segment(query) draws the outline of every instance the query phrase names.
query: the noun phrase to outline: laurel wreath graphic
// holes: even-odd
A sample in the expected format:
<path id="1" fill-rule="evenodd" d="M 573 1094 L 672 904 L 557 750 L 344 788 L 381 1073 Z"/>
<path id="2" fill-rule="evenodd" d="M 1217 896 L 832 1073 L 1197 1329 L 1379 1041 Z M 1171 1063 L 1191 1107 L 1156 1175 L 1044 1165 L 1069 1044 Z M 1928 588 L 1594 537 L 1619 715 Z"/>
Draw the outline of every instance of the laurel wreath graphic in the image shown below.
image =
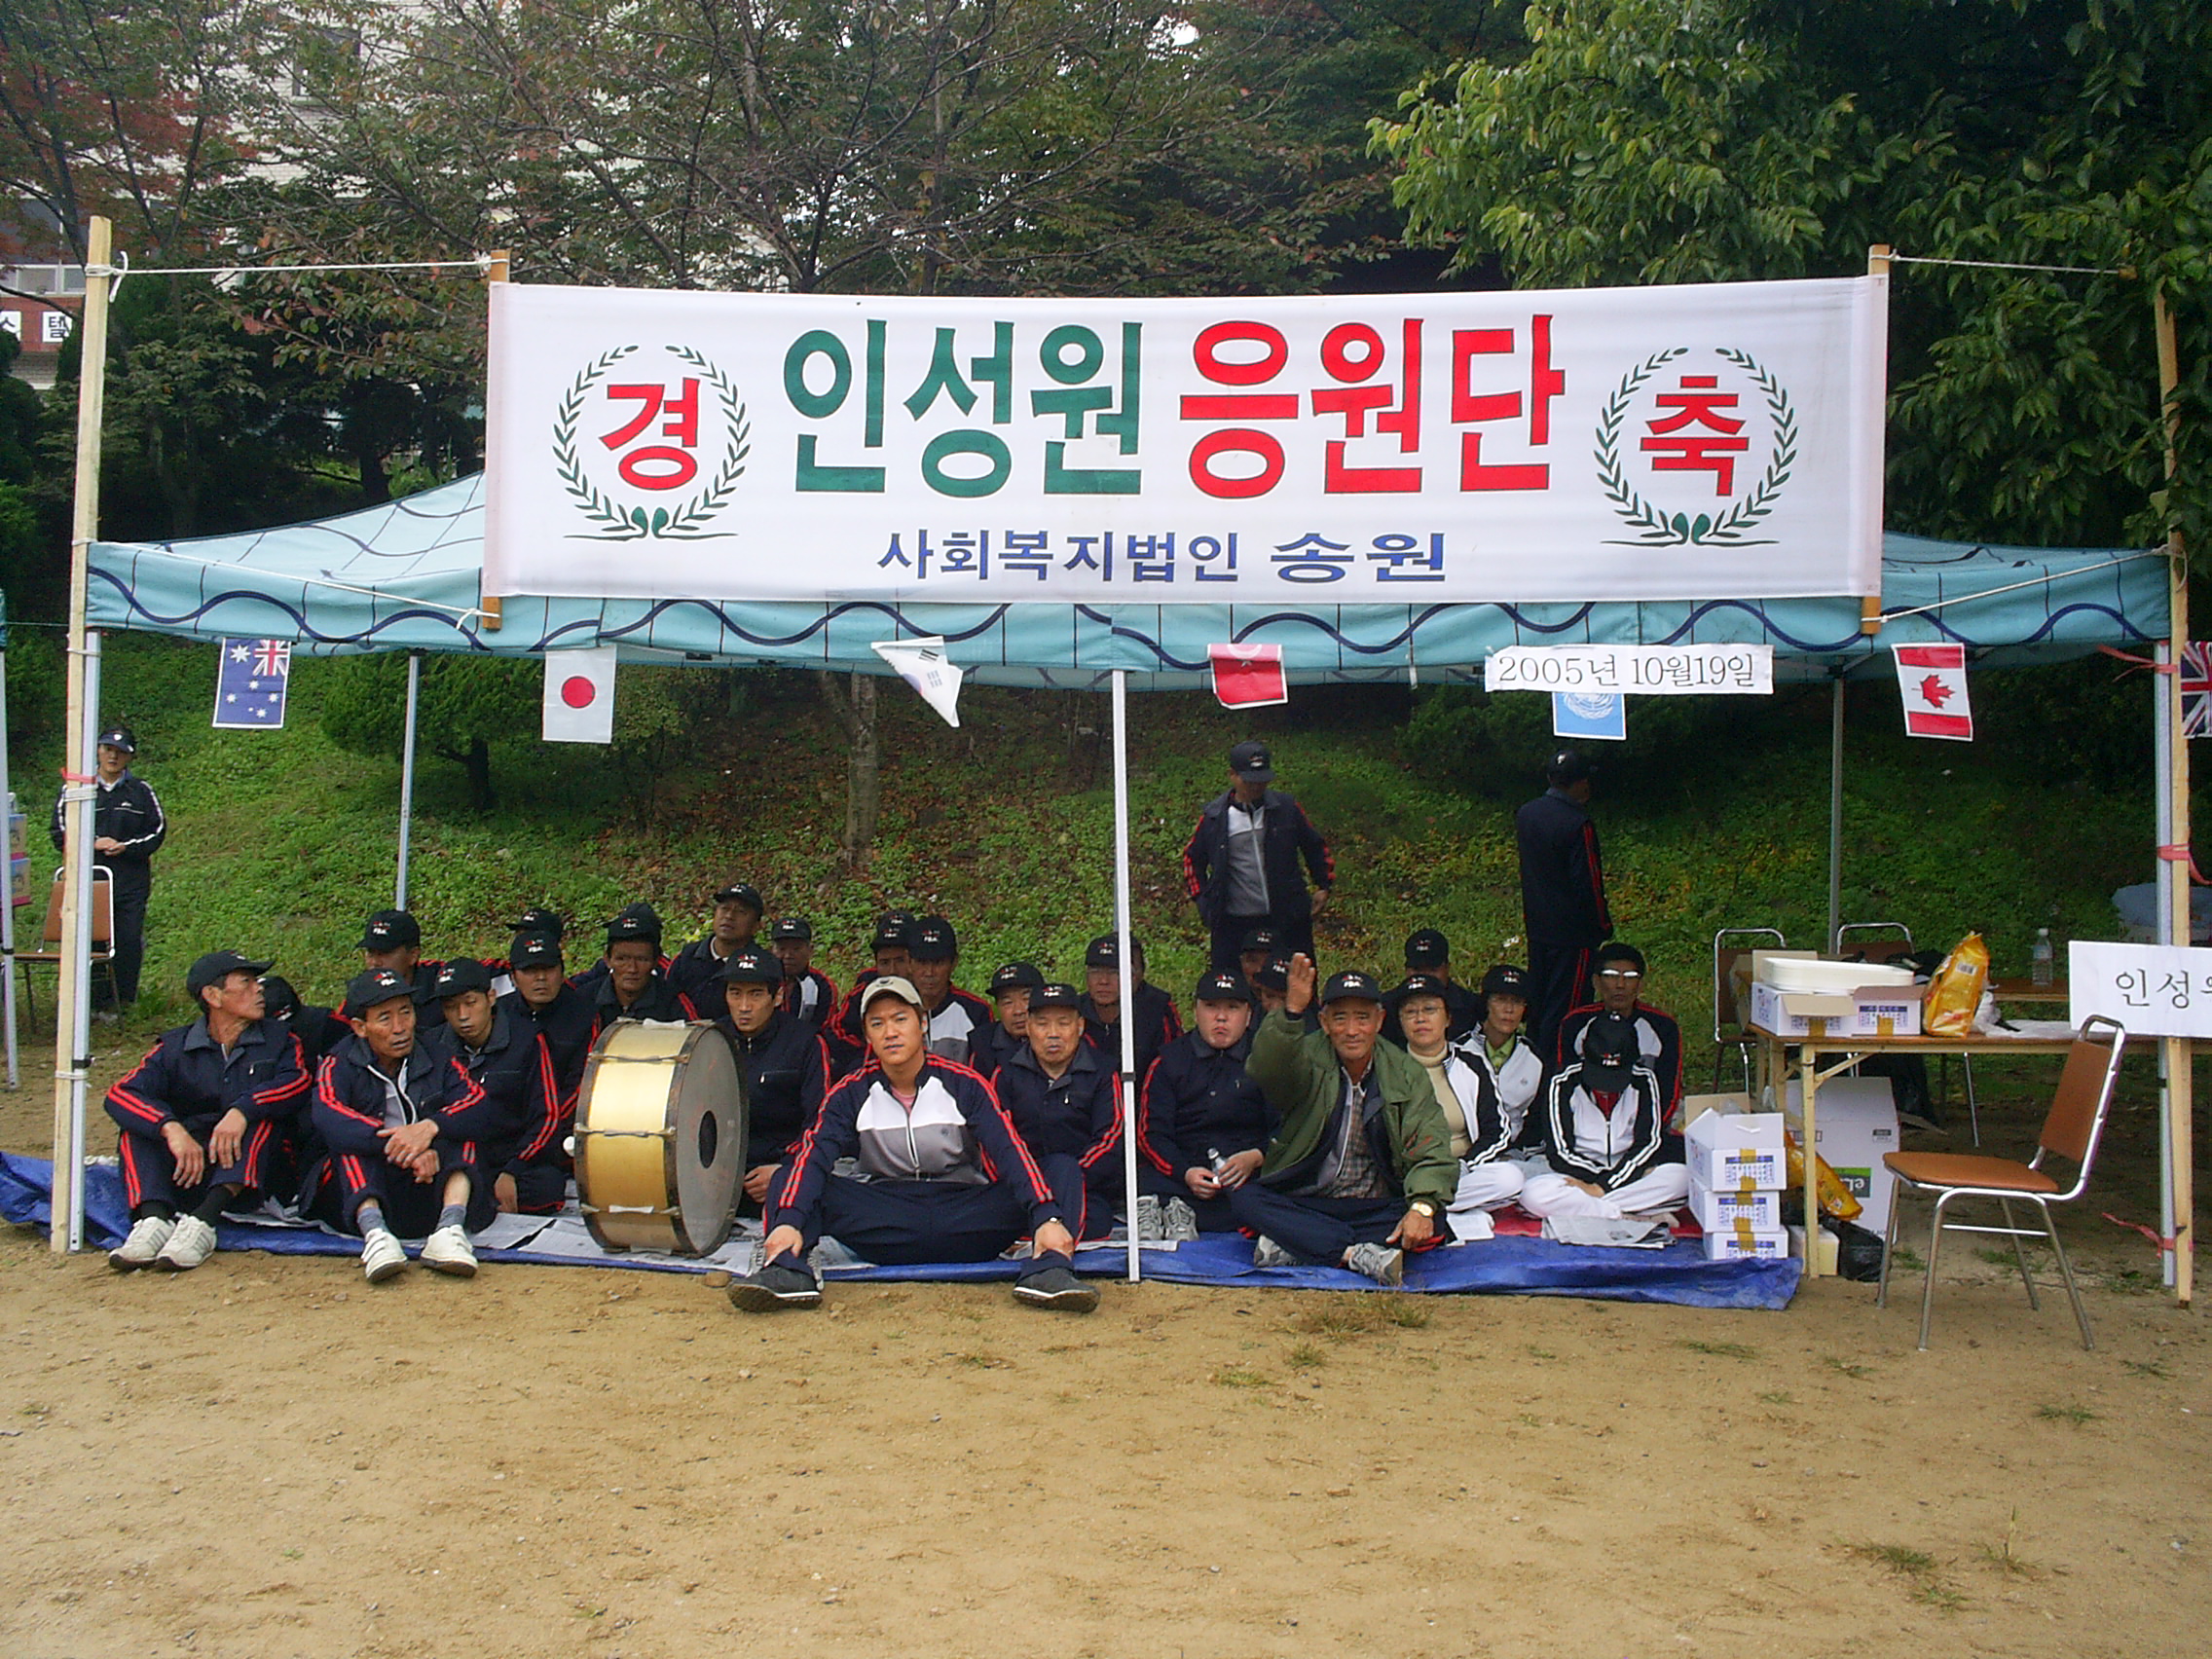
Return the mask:
<path id="1" fill-rule="evenodd" d="M 557 477 L 584 514 L 603 529 L 585 539 L 623 541 L 640 539 L 697 540 L 730 535 L 704 528 L 728 502 L 750 454 L 750 428 L 747 410 L 733 383 L 710 360 L 692 349 L 674 345 L 668 350 L 696 368 L 714 388 L 725 416 L 730 434 L 721 464 L 704 488 L 673 508 L 624 507 L 592 483 L 577 453 L 575 436 L 587 394 L 614 364 L 640 350 L 632 344 L 608 350 L 581 371 L 559 405 L 553 424 L 553 453 Z"/>
<path id="2" fill-rule="evenodd" d="M 1626 375 L 1600 414 L 1595 453 L 1602 489 L 1621 518 L 1641 532 L 1636 538 L 1607 544 L 1654 546 L 1710 545 L 1751 546 L 1771 544 L 1744 534 L 1769 515 L 1797 460 L 1798 431 L 1794 408 L 1778 380 L 1747 352 L 1716 348 L 1718 355 L 1748 373 L 1762 394 L 1774 425 L 1773 452 L 1768 465 L 1751 494 L 1716 519 L 1706 514 L 1666 513 L 1632 489 L 1618 457 L 1621 424 L 1641 386 L 1666 364 L 1687 353 L 1683 347 L 1655 353 Z"/>

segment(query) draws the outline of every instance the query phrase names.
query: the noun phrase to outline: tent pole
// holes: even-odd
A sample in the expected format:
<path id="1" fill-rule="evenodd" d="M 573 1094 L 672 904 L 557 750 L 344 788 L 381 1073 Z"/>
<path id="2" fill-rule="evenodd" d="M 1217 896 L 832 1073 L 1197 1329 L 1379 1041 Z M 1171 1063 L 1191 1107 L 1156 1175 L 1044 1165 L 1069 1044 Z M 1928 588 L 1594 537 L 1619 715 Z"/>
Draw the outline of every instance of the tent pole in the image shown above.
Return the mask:
<path id="1" fill-rule="evenodd" d="M 2187 556 L 2179 527 L 2168 532 L 2170 612 L 2169 672 L 2160 677 L 2169 715 L 2171 765 L 2164 783 L 2171 798 L 2170 841 L 2162 844 L 2161 863 L 2173 863 L 2162 849 L 2179 848 L 2181 855 L 2168 895 L 2168 914 L 2175 944 L 2184 946 L 2191 940 L 2191 845 L 2190 756 L 2182 719 L 2179 664 L 2190 636 Z M 2174 1217 L 2164 1236 L 2171 1239 L 2171 1280 L 2178 1306 L 2189 1308 L 2193 1294 L 2194 1261 L 2193 1122 L 2194 1042 L 2171 1038 L 2164 1043 L 2170 1097 L 2165 1147 Z M 2164 471 L 2170 489 L 2177 474 L 2181 413 L 2178 398 L 2178 347 L 2172 314 L 2161 283 L 2153 290 L 2161 401 L 2165 421 Z"/>
<path id="2" fill-rule="evenodd" d="M 1831 772 L 1826 925 L 1827 948 L 1831 954 L 1837 951 L 1841 911 L 1843 775 L 1845 719 L 1845 676 L 1839 668 L 1833 676 L 1831 725 Z"/>
<path id="3" fill-rule="evenodd" d="M 2151 678 L 2154 695 L 2155 783 L 2157 845 L 2172 844 L 2171 823 L 2172 798 L 2166 782 L 2171 773 L 2174 734 L 2167 689 L 2170 674 L 2155 673 Z M 2171 1135 L 2172 1081 L 2166 1043 L 2157 1046 L 2160 1213 L 2159 1237 L 2173 1237 L 2173 1201 L 2172 1165 L 2165 1154 Z M 2157 892 L 2156 940 L 2160 946 L 2186 945 L 2192 941 L 2187 934 L 2177 939 L 2174 930 L 2173 887 L 2187 882 L 2176 863 L 2155 857 L 2155 880 Z M 2162 1282 L 2170 1289 L 2174 1283 L 2174 1259 L 2171 1251 L 2161 1250 Z M 2161 667 L 2172 660 L 2169 641 L 2155 642 L 2155 658 Z"/>
<path id="4" fill-rule="evenodd" d="M 60 964 L 58 970 L 53 1139 L 55 1180 L 51 1190 L 50 1250 L 65 1254 L 79 1226 L 70 1211 L 75 1186 L 61 1179 L 64 1158 L 81 1161 L 73 1139 L 74 1108 L 90 1067 L 86 1028 L 78 1017 L 80 984 L 89 978 L 89 915 L 79 894 L 90 867 L 93 756 L 80 760 L 84 770 L 64 777 L 64 855 Z M 67 642 L 65 743 L 73 746 L 82 730 L 86 704 L 86 623 L 89 584 L 89 549 L 97 533 L 100 448 L 109 301 L 113 284 L 111 223 L 97 214 L 87 221 L 86 286 L 80 332 L 81 361 L 76 448 Z"/>
<path id="5" fill-rule="evenodd" d="M 86 1138 L 86 1106 L 90 1062 L 78 1069 L 71 1088 L 71 1155 L 68 1167 L 68 1250 L 73 1253 L 83 1249 Z M 102 636 L 99 631 L 87 631 L 84 675 L 85 708 L 81 749 L 86 772 L 96 771 L 100 723 Z M 83 862 L 77 897 L 81 914 L 86 920 L 86 949 L 77 982 L 75 1012 L 78 1029 L 88 1035 L 84 1048 L 89 1056 L 92 1024 L 91 920 L 93 913 L 93 861 Z M 109 946 L 112 955 L 114 947 L 112 908 Z M 60 1186 L 58 1164 L 55 1186 Z"/>
<path id="6" fill-rule="evenodd" d="M 12 1091 L 19 1088 L 15 928 L 13 826 L 14 806 L 7 739 L 6 651 L 0 647 L 0 802 L 9 813 L 6 859 L 9 890 L 5 903 L 0 903 L 0 1022 L 4 1022 L 7 1088 Z M 28 844 L 28 813 L 24 813 L 26 853 Z"/>
<path id="7" fill-rule="evenodd" d="M 409 652 L 407 694 L 403 744 L 400 813 L 398 831 L 394 909 L 406 910 L 409 898 L 409 866 L 420 683 L 422 657 L 421 652 Z"/>
<path id="8" fill-rule="evenodd" d="M 1126 1278 L 1132 1284 L 1140 1279 L 1140 1248 L 1135 1222 L 1137 1184 L 1134 1031 L 1136 983 L 1132 938 L 1127 757 L 1126 671 L 1112 670 L 1111 689 L 1114 735 L 1115 891 L 1118 960 L 1121 966 L 1121 1015 L 1120 1094 L 1123 1123 L 1123 1156 L 1127 1213 Z"/>

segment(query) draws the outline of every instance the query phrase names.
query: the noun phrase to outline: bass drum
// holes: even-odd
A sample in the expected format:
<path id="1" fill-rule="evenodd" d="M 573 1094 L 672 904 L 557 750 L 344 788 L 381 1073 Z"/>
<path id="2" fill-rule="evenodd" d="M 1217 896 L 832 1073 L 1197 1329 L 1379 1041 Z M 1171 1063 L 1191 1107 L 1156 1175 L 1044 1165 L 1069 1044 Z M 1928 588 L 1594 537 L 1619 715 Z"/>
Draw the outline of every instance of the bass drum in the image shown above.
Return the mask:
<path id="1" fill-rule="evenodd" d="M 743 1080 L 729 1043 L 712 1025 L 621 1020 L 607 1027 L 594 1047 L 581 1078 L 573 1134 L 574 1174 L 580 1202 L 589 1232 L 604 1248 L 649 1248 L 704 1257 L 720 1247 L 731 1231 L 742 1181 L 747 1141 L 747 1107 Z"/>

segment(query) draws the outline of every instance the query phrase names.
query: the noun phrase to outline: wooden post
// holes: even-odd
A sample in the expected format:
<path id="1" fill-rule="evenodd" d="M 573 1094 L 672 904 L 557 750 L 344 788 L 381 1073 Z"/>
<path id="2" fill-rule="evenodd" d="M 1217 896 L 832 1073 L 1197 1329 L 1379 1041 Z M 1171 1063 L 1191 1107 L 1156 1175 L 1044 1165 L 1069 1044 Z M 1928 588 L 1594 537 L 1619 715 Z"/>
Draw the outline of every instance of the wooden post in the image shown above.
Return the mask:
<path id="1" fill-rule="evenodd" d="M 2177 1305 L 2188 1308 L 2193 1296 L 2194 1237 L 2193 1128 L 2194 1043 L 2186 1038 L 2165 1041 L 2169 1094 L 2167 1156 L 2173 1194 L 2173 1283 Z M 2172 846 L 2191 846 L 2190 753 L 2182 719 L 2180 661 L 2190 638 L 2187 558 L 2179 528 L 2169 530 L 2170 647 L 2163 690 L 2174 735 L 2172 774 L 2168 779 Z M 2164 473 L 2170 489 L 2178 470 L 2178 447 L 2181 414 L 2176 394 L 2179 375 L 2176 330 L 2161 283 L 2153 290 L 2161 400 L 2165 423 Z M 2171 937 L 2177 945 L 2187 945 L 2192 939 L 2190 866 L 2178 866 L 2169 887 Z"/>
<path id="2" fill-rule="evenodd" d="M 96 764 L 96 751 L 79 757 L 78 735 L 85 728 L 89 547 L 96 535 L 109 302 L 113 285 L 111 222 L 94 215 L 88 223 L 86 287 L 80 329 L 81 353 L 67 640 L 64 771 Z M 81 1162 L 83 1148 L 77 1144 L 78 1106 L 90 1073 L 89 1038 L 77 1016 L 81 984 L 89 970 L 89 917 L 81 896 L 90 866 L 92 802 L 82 796 L 67 803 L 64 814 L 64 869 L 61 922 L 61 958 L 57 978 L 50 1250 L 66 1254 L 74 1227 L 72 1163 Z"/>
<path id="3" fill-rule="evenodd" d="M 479 605 L 481 632 L 490 633 L 498 632 L 502 625 L 502 601 L 500 597 L 483 595 L 480 590 Z M 496 249 L 487 254 L 488 264 L 486 274 L 487 285 L 509 281 L 510 254 L 508 249 Z"/>

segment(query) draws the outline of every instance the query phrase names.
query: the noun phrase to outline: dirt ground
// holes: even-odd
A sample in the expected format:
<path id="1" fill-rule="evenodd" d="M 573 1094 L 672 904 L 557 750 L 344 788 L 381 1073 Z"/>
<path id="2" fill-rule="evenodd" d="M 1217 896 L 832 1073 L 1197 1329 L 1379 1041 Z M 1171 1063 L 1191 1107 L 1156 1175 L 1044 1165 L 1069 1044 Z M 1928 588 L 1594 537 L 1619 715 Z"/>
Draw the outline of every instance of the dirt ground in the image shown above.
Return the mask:
<path id="1" fill-rule="evenodd" d="M 684 1656 L 755 1648 L 828 1655 L 1186 1654 L 1744 1655 L 1847 1649 L 1874 1655 L 2199 1655 L 2212 1650 L 2212 1357 L 2203 1317 L 2158 1296 L 2150 1249 L 2095 1216 L 2116 1203 L 2139 1220 L 2150 1130 L 2139 1105 L 2116 1127 L 2113 1181 L 2068 1232 L 2094 1268 L 2095 1352 L 2083 1352 L 2056 1283 L 2031 1314 L 2015 1278 L 1957 1248 L 1938 1299 L 1935 1349 L 1914 1351 L 1916 1274 L 1886 1312 L 1869 1286 L 1820 1281 L 1776 1314 L 1526 1298 L 1417 1298 L 1115 1285 L 1088 1318 L 1018 1309 L 1002 1287 L 831 1285 L 826 1311 L 748 1319 L 698 1276 L 492 1265 L 470 1283 L 416 1272 L 372 1289 L 348 1259 L 223 1255 L 190 1276 L 113 1275 L 97 1255 L 57 1260 L 27 1231 L 0 1235 L 0 1450 L 16 1549 L 0 1580 L 0 1652 L 36 1659 L 105 1655 Z M 44 1152 L 50 1057 L 0 1102 L 0 1146 Z M 2034 1121 L 2026 1104 L 1990 1113 L 1993 1142 Z"/>

